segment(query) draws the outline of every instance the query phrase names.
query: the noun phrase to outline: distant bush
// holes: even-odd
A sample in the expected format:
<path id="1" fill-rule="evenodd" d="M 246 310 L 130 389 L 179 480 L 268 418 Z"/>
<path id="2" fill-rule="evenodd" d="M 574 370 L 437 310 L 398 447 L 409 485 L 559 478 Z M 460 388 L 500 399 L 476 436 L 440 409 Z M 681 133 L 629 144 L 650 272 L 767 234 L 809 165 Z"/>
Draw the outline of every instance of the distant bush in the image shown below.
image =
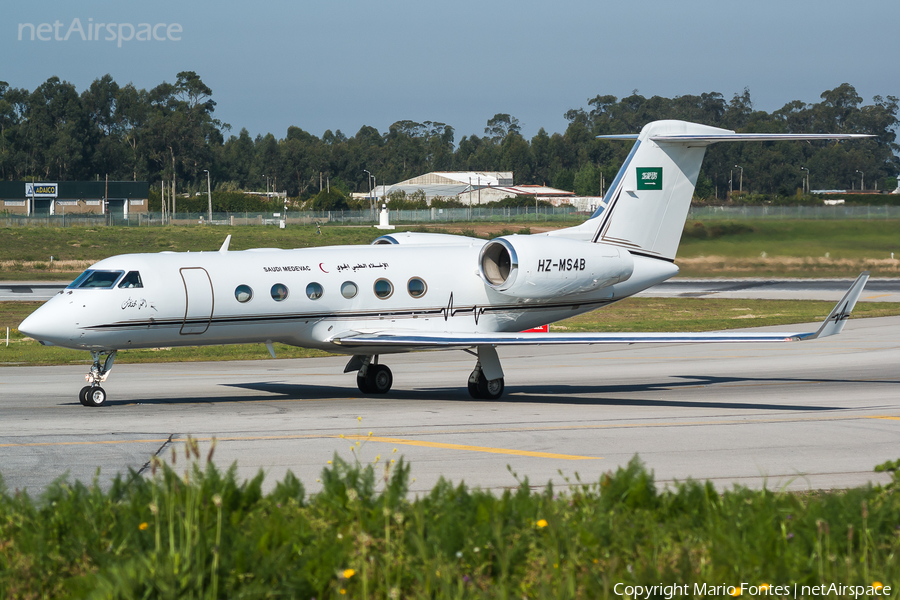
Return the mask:
<path id="1" fill-rule="evenodd" d="M 727 222 L 716 222 L 708 226 L 699 221 L 692 224 L 690 222 L 686 223 L 683 233 L 683 237 L 699 239 L 713 239 L 728 236 L 745 234 L 754 232 L 752 227 L 743 223 Z"/>

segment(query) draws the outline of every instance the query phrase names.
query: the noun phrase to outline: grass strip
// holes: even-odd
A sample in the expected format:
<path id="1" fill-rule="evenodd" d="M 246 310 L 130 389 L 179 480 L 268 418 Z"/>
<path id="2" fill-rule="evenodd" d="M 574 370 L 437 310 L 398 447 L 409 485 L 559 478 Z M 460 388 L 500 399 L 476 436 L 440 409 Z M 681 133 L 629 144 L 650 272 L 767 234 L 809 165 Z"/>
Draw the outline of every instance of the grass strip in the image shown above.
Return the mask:
<path id="1" fill-rule="evenodd" d="M 645 597 L 726 597 L 744 594 L 789 597 L 821 596 L 851 597 L 846 591 L 833 594 L 810 591 L 813 586 L 853 586 L 854 596 L 874 597 L 877 590 L 893 596 L 900 582 L 900 534 L 900 490 L 899 461 L 878 467 L 893 473 L 891 483 L 836 492 L 799 494 L 737 487 L 718 494 L 711 483 L 688 481 L 658 491 L 652 475 L 637 458 L 595 483 L 570 482 L 568 488 L 533 491 L 527 480 L 499 495 L 442 480 L 427 494 L 409 499 L 410 466 L 401 459 L 364 464 L 335 457 L 321 472 L 322 492 L 307 497 L 302 483 L 290 473 L 268 494 L 262 494 L 263 472 L 249 481 L 237 482 L 235 466 L 223 473 L 212 464 L 212 450 L 203 465 L 198 443 L 189 438 L 183 446 L 188 464 L 182 472 L 174 446 L 170 464 L 154 459 L 151 474 L 118 476 L 107 492 L 94 483 L 57 481 L 37 500 L 22 492 L 0 492 L 0 596 L 14 598 L 273 598 L 620 598 L 626 586 L 662 586 Z"/>
<path id="2" fill-rule="evenodd" d="M 900 277 L 900 241 L 897 220 L 771 220 L 721 221 L 688 221 L 685 225 L 677 260 L 683 276 L 853 277 L 863 270 L 870 270 L 875 277 Z M 382 233 L 369 226 L 327 225 L 318 231 L 314 225 L 292 225 L 283 230 L 273 227 L 193 226 L 67 228 L 41 227 L 0 228 L 0 280 L 71 280 L 89 264 L 115 254 L 168 251 L 210 251 L 218 249 L 227 234 L 233 235 L 231 250 L 254 248 L 301 248 L 327 245 L 368 244 Z M 485 237 L 543 231 L 572 224 L 539 221 L 528 221 L 532 227 L 521 227 L 527 222 L 482 222 L 440 223 L 436 226 L 410 225 L 408 229 Z"/>

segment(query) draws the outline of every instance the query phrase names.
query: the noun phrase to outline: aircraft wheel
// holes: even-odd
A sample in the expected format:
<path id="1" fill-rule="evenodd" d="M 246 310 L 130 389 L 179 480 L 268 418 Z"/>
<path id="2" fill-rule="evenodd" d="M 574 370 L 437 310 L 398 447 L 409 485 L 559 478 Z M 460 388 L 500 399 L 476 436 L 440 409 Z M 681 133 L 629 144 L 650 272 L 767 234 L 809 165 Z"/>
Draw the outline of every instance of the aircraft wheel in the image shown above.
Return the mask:
<path id="1" fill-rule="evenodd" d="M 367 376 L 366 378 L 357 373 L 357 385 L 361 393 L 366 394 L 371 394 L 372 390 L 370 389 Z"/>
<path id="2" fill-rule="evenodd" d="M 393 379 L 391 370 L 385 365 L 370 365 L 367 381 L 371 393 L 382 394 L 388 393 L 392 386 Z"/>
<path id="3" fill-rule="evenodd" d="M 503 377 L 492 380 L 487 380 L 483 374 L 480 375 L 477 386 L 480 398 L 492 400 L 500 398 L 504 391 L 505 386 Z"/>
<path id="4" fill-rule="evenodd" d="M 105 391 L 102 387 L 96 386 L 89 389 L 85 396 L 85 405 L 91 407 L 99 407 L 103 405 L 107 399 L 107 395 Z"/>
<path id="5" fill-rule="evenodd" d="M 87 395 L 90 391 L 92 389 L 91 386 L 85 386 L 80 390 L 79 395 L 79 399 L 80 403 L 84 406 L 89 406 L 87 399 Z"/>
<path id="6" fill-rule="evenodd" d="M 478 384 L 470 381 L 468 384 L 468 391 L 470 395 L 473 399 L 481 399 L 481 397 L 478 388 Z"/>

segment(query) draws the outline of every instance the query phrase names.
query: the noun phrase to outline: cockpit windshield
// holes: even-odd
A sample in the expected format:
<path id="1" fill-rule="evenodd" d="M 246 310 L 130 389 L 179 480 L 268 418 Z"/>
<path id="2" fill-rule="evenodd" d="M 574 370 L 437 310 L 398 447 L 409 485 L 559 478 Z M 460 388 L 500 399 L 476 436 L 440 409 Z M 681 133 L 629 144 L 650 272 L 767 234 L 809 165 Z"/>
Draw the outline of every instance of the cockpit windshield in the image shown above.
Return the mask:
<path id="1" fill-rule="evenodd" d="M 118 279 L 123 275 L 124 271 L 112 271 L 88 270 L 83 273 L 68 286 L 69 289 L 77 288 L 81 289 L 90 288 L 108 289 L 113 287 Z"/>

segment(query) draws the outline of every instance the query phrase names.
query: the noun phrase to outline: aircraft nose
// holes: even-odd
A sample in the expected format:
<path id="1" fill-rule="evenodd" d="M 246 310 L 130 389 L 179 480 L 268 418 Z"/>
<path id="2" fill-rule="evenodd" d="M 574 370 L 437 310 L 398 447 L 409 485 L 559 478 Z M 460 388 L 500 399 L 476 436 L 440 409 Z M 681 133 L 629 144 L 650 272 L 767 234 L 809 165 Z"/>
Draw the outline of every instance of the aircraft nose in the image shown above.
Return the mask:
<path id="1" fill-rule="evenodd" d="M 51 318 L 51 314 L 43 307 L 41 307 L 25 319 L 19 326 L 19 331 L 27 336 L 32 338 L 44 345 L 51 345 L 55 344 L 57 340 L 63 337 L 65 332 L 60 328 L 57 319 Z"/>

